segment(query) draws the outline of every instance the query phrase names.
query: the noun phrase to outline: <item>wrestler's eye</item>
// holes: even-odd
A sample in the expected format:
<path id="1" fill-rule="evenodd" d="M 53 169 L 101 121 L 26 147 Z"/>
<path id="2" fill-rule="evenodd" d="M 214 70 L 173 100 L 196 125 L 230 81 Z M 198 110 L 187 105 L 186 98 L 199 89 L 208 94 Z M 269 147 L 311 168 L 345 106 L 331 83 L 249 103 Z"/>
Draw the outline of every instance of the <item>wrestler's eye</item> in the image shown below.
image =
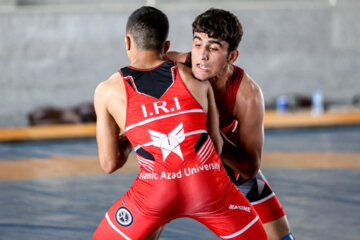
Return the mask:
<path id="1" fill-rule="evenodd" d="M 210 51 L 218 51 L 218 48 L 212 47 L 211 46 Z"/>

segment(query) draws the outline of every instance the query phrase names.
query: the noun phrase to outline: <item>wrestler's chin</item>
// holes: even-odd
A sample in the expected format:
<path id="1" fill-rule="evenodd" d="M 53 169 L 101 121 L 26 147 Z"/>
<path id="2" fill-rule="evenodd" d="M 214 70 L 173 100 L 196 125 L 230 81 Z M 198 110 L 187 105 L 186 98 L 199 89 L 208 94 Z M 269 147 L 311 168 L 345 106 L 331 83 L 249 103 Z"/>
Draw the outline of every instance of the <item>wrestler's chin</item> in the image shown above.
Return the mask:
<path id="1" fill-rule="evenodd" d="M 203 72 L 204 73 L 199 73 L 195 71 L 193 71 L 192 74 L 194 78 L 200 81 L 205 81 L 211 78 L 212 77 L 208 74 Z"/>

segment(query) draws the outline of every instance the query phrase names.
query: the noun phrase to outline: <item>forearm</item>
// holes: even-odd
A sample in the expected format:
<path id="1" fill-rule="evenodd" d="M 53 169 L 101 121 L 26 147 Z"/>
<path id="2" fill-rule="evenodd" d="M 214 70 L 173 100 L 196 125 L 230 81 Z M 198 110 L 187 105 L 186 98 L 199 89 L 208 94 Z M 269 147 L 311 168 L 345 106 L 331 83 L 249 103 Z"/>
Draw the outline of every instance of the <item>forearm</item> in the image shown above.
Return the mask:
<path id="1" fill-rule="evenodd" d="M 260 167 L 260 157 L 254 156 L 249 155 L 241 146 L 242 145 L 237 146 L 232 142 L 223 134 L 221 134 L 224 141 L 223 149 L 221 156 L 222 160 L 231 168 L 235 171 L 239 173 L 243 179 L 250 179 L 255 177 Z"/>
<path id="2" fill-rule="evenodd" d="M 133 149 L 133 148 L 130 142 L 127 138 L 126 136 L 122 135 L 120 137 L 119 135 L 118 150 L 119 148 L 118 154 L 116 168 L 117 169 L 121 168 L 126 162 L 129 156 Z"/>
<path id="3" fill-rule="evenodd" d="M 184 53 L 175 51 L 170 51 L 166 53 L 164 57 L 166 60 L 177 61 L 175 62 L 185 63 L 186 61 L 186 60 L 188 53 Z"/>
<path id="4" fill-rule="evenodd" d="M 118 169 L 122 167 L 126 162 L 128 157 L 132 150 L 132 147 L 128 139 L 124 136 L 119 136 L 119 138 L 114 141 L 118 141 L 114 147 L 114 151 L 112 150 L 102 154 L 99 154 L 99 158 L 101 167 L 106 173 L 110 174 L 114 172 Z M 102 152 L 100 148 L 99 150 L 101 152 Z"/>

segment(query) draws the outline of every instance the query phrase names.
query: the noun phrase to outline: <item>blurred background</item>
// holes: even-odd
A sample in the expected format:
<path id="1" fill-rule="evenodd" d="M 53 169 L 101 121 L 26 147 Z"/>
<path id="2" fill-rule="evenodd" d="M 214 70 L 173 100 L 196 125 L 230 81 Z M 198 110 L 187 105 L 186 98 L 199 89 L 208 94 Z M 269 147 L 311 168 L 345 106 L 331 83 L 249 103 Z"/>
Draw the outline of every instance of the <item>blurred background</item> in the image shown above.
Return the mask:
<path id="1" fill-rule="evenodd" d="M 125 26 L 128 15 L 135 9 L 143 5 L 153 5 L 164 11 L 169 16 L 171 50 L 186 51 L 191 50 L 192 36 L 191 24 L 195 16 L 211 7 L 228 9 L 237 15 L 244 28 L 244 36 L 239 48 L 240 54 L 236 64 L 245 69 L 262 88 L 267 109 L 275 109 L 277 97 L 285 95 L 290 106 L 295 108 L 302 103 L 306 106 L 316 90 L 320 90 L 327 111 L 352 111 L 360 106 L 360 2 L 356 0 L 267 0 L 239 0 L 235 1 L 191 0 L 180 1 L 168 0 L 136 0 L 132 1 L 116 0 L 0 0 L 0 127 L 24 126 L 29 124 L 29 114 L 40 107 L 51 107 L 63 109 L 72 109 L 92 101 L 95 87 L 121 67 L 128 64 L 124 46 Z"/>
<path id="2" fill-rule="evenodd" d="M 240 55 L 236 64 L 246 70 L 262 89 L 266 105 L 265 122 L 265 140 L 261 168 L 284 207 L 296 238 L 325 240 L 332 239 L 359 240 L 360 182 L 360 0 L 182 0 L 0 0 L 0 240 L 37 240 L 90 239 L 104 213 L 112 203 L 127 191 L 139 171 L 135 154 L 117 174 L 105 175 L 99 166 L 95 136 L 95 118 L 92 101 L 95 87 L 128 62 L 124 47 L 125 25 L 129 14 L 142 5 L 152 5 L 164 11 L 169 17 L 171 50 L 188 52 L 193 42 L 191 24 L 195 17 L 211 7 L 229 10 L 237 16 L 243 25 L 244 35 L 239 47 Z M 177 219 L 167 226 L 161 239 L 218 239 L 215 235 L 199 223 L 186 219 Z M 89 123 L 89 124 L 59 124 L 59 123 Z"/>

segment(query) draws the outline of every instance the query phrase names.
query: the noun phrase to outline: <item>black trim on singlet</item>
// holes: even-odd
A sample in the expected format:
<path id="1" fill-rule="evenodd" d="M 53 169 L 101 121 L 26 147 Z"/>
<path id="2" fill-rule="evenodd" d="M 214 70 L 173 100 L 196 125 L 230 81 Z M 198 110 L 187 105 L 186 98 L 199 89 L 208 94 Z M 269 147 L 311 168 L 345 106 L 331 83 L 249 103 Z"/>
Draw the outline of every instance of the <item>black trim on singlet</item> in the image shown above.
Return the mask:
<path id="1" fill-rule="evenodd" d="M 184 65 L 185 65 L 191 68 L 192 66 L 191 56 L 191 52 L 189 52 L 186 58 Z"/>
<path id="2" fill-rule="evenodd" d="M 273 193 L 273 192 L 269 186 L 263 181 L 259 179 L 255 178 L 255 182 L 253 186 L 250 191 L 246 194 L 246 198 L 251 202 L 254 202 L 262 199 L 268 196 Z"/>
<path id="3" fill-rule="evenodd" d="M 237 185 L 237 182 L 235 176 L 235 171 L 228 166 L 222 159 L 221 161 L 231 181 L 236 185 Z"/>
<path id="4" fill-rule="evenodd" d="M 265 181 L 256 177 L 252 179 L 246 180 L 242 179 L 240 175 L 238 179 L 235 178 L 235 173 L 233 169 L 232 169 L 228 166 L 222 161 L 223 165 L 231 181 L 241 190 L 241 186 L 242 184 L 246 184 L 246 182 L 251 181 L 251 187 L 250 191 L 246 193 L 245 197 L 251 202 L 255 202 L 265 198 L 273 193 L 272 189 L 269 186 Z"/>
<path id="5" fill-rule="evenodd" d="M 130 67 L 125 67 L 120 70 L 124 78 L 129 85 L 135 90 L 140 93 L 159 99 L 164 95 L 174 82 L 172 69 L 175 65 L 173 61 L 168 61 L 163 63 L 159 66 L 155 68 L 151 69 L 137 69 Z M 176 70 L 174 74 L 176 77 Z"/>
<path id="6" fill-rule="evenodd" d="M 195 148 L 195 152 L 199 152 L 198 151 L 205 142 L 207 140 L 208 134 L 206 133 L 202 133 L 199 138 L 194 147 Z"/>
<path id="7" fill-rule="evenodd" d="M 147 159 L 155 161 L 155 159 L 153 155 L 154 154 L 152 154 L 141 147 L 140 148 L 136 150 L 136 154 L 138 154 L 138 155 Z"/>
<path id="8" fill-rule="evenodd" d="M 129 79 L 126 80 L 126 81 L 132 88 L 132 89 L 136 91 L 136 89 L 133 85 L 132 81 Z"/>

